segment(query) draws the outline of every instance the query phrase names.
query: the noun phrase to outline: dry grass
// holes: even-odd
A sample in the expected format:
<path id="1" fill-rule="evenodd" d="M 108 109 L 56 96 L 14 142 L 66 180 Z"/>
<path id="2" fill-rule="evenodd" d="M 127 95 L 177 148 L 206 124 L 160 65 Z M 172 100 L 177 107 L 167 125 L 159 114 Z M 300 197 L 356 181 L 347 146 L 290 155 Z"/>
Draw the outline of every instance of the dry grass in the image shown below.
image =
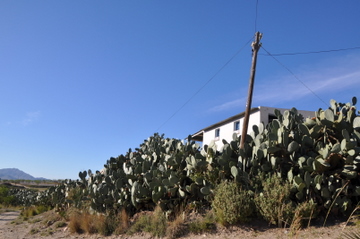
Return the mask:
<path id="1" fill-rule="evenodd" d="M 140 233 L 145 232 L 150 233 L 153 237 L 158 238 L 164 237 L 172 239 L 181 237 L 185 236 L 189 233 L 193 233 L 196 234 L 212 232 L 216 229 L 216 220 L 213 211 L 210 211 L 203 216 L 197 215 L 195 219 L 189 217 L 189 213 L 185 210 L 179 210 L 168 219 L 166 217 L 164 213 L 159 206 L 152 212 L 142 212 L 134 216 L 134 221 L 127 231 L 127 234 L 132 235 L 136 233 Z"/>
<path id="2" fill-rule="evenodd" d="M 168 222 L 166 230 L 166 233 L 167 237 L 171 239 L 180 237 L 184 235 L 187 229 L 187 227 L 185 224 L 185 214 L 181 213 L 177 215 L 173 221 Z"/>
<path id="3" fill-rule="evenodd" d="M 88 214 L 90 213 L 83 213 L 81 216 L 82 220 L 81 223 L 81 227 L 86 233 L 93 234 L 98 232 L 98 230 L 99 224 L 103 222 L 103 218 L 101 221 L 98 221 L 98 218 L 99 216 Z"/>
<path id="4" fill-rule="evenodd" d="M 70 232 L 73 233 L 82 233 L 84 232 L 81 226 L 82 214 L 80 213 L 81 212 L 75 211 L 74 212 L 73 211 L 69 217 L 69 221 L 68 226 Z"/>
<path id="5" fill-rule="evenodd" d="M 117 215 L 116 222 L 117 222 L 116 225 L 114 233 L 117 235 L 119 235 L 125 233 L 129 229 L 130 225 L 130 218 L 128 214 L 124 208 L 123 208 L 119 214 Z"/>
<path id="6" fill-rule="evenodd" d="M 79 234 L 84 233 L 93 234 L 98 233 L 103 235 L 106 234 L 106 217 L 103 215 L 94 215 L 87 212 L 73 211 L 75 212 L 72 212 L 69 218 L 68 228 L 71 233 L 77 233 Z"/>
<path id="7" fill-rule="evenodd" d="M 71 233 L 77 233 L 81 234 L 82 233 L 95 234 L 97 233 L 106 236 L 110 235 L 114 233 L 118 235 L 126 232 L 129 227 L 129 217 L 126 211 L 122 210 L 119 214 L 115 215 L 91 214 L 88 212 L 73 211 L 70 215 L 69 218 L 68 228 Z"/>

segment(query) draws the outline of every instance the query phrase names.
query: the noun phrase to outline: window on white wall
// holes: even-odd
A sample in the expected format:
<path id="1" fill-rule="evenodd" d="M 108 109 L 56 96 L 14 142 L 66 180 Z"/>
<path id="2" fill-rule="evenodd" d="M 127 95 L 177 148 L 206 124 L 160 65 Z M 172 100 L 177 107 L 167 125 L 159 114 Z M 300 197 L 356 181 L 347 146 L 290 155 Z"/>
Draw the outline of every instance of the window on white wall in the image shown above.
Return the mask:
<path id="1" fill-rule="evenodd" d="M 234 131 L 239 131 L 240 127 L 240 121 L 235 121 L 234 124 Z"/>
<path id="2" fill-rule="evenodd" d="M 219 128 L 215 130 L 215 137 L 217 140 L 220 136 L 220 128 Z"/>

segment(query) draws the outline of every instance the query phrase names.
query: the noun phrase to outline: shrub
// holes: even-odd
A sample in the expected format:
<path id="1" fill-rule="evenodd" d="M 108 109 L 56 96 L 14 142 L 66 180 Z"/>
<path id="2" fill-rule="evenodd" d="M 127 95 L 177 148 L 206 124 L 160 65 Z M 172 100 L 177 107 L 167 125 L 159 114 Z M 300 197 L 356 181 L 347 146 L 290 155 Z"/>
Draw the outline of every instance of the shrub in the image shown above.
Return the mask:
<path id="1" fill-rule="evenodd" d="M 267 179 L 262 178 L 262 192 L 255 194 L 254 200 L 259 213 L 265 220 L 271 224 L 278 225 L 280 228 L 284 224 L 289 226 L 293 218 L 295 208 L 292 202 L 289 197 L 290 195 L 290 189 L 291 187 L 289 183 L 284 181 L 275 174 L 271 176 L 266 178 Z"/>
<path id="2" fill-rule="evenodd" d="M 15 198 L 12 194 L 11 196 L 9 190 L 6 186 L 1 185 L 3 186 L 0 186 L 0 204 L 4 204 L 2 205 L 7 206 L 14 205 L 15 203 Z"/>
<path id="3" fill-rule="evenodd" d="M 239 183 L 233 181 L 229 182 L 224 181 L 215 187 L 215 192 L 214 199 L 212 203 L 212 207 L 215 213 L 216 219 L 223 225 L 249 221 L 250 218 L 254 213 L 255 206 L 253 200 L 253 192 L 248 190 L 243 189 Z"/>

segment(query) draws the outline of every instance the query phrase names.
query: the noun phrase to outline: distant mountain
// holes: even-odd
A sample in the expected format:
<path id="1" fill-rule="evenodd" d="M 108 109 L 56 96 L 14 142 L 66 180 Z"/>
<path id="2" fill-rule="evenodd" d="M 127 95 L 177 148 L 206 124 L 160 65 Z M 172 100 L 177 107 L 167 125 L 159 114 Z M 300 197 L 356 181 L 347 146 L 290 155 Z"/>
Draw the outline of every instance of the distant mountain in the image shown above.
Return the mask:
<path id="1" fill-rule="evenodd" d="M 25 180 L 49 180 L 41 177 L 40 178 L 36 178 L 31 175 L 24 172 L 16 168 L 3 168 L 5 169 L 0 169 L 0 179 L 16 180 L 20 179 Z"/>

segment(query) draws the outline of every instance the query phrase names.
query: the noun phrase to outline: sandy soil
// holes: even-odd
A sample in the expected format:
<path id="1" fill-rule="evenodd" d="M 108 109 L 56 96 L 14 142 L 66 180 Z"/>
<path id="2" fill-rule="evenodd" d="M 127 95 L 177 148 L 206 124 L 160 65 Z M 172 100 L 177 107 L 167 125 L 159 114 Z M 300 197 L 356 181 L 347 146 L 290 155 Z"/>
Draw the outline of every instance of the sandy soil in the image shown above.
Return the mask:
<path id="1" fill-rule="evenodd" d="M 127 235 L 112 236 L 106 237 L 99 235 L 77 234 L 71 234 L 65 224 L 60 226 L 60 225 L 56 218 L 58 216 L 53 212 L 47 212 L 29 219 L 25 221 L 19 217 L 19 212 L 15 211 L 5 212 L 0 214 L 0 239 L 31 239 L 35 238 L 54 239 L 66 238 L 73 239 L 98 239 L 102 238 L 111 239 L 120 238 L 132 239 L 153 238 L 151 235 L 143 233 L 131 236 Z M 188 239 L 192 238 L 197 239 L 216 239 L 225 238 L 229 239 L 242 238 L 257 238 L 261 239 L 276 238 L 328 238 L 332 239 L 339 238 L 343 238 L 343 229 L 345 225 L 345 222 L 334 222 L 331 226 L 323 227 L 314 227 L 314 226 L 298 231 L 296 235 L 291 235 L 288 229 L 274 228 L 268 226 L 262 222 L 258 222 L 242 226 L 234 226 L 226 228 L 220 227 L 213 233 L 209 233 L 198 235 L 189 234 L 180 238 Z M 346 231 L 358 230 L 354 223 L 349 223 L 351 224 L 346 226 Z"/>

